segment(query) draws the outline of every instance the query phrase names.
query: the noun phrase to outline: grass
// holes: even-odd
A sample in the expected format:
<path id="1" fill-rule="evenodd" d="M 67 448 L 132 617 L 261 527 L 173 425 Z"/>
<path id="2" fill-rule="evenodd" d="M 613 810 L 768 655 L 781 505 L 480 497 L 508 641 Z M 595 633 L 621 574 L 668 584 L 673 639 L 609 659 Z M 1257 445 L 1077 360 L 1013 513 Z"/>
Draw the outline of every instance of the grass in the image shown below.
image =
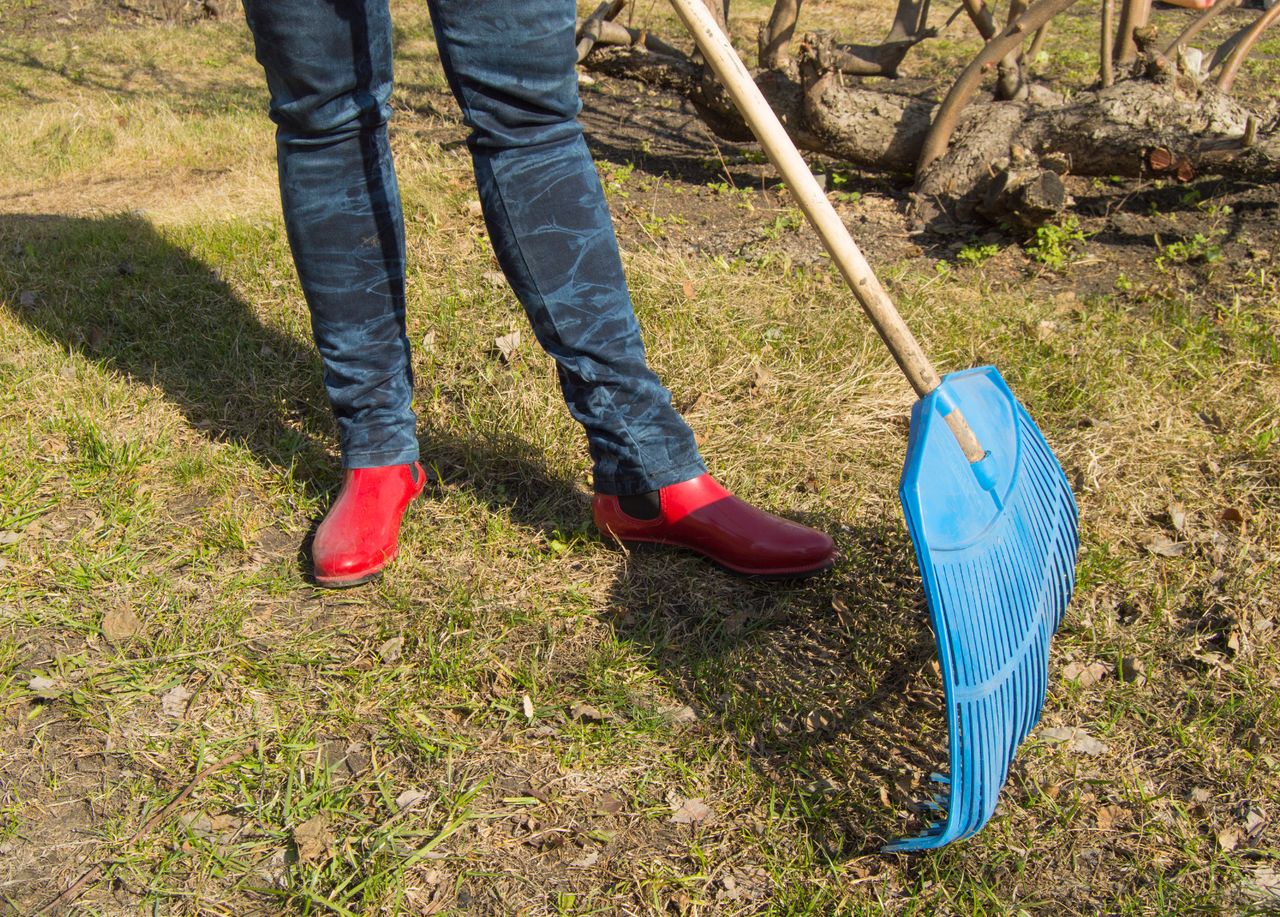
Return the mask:
<path id="1" fill-rule="evenodd" d="M 547 361 L 526 334 L 515 361 L 498 360 L 491 344 L 526 321 L 495 271 L 454 123 L 420 9 L 399 9 L 401 106 L 395 137 L 410 236 L 410 314 L 423 448 L 435 481 L 407 520 L 400 558 L 379 584 L 344 594 L 312 590 L 298 552 L 337 484 L 335 440 L 275 198 L 271 136 L 247 38 L 238 23 L 103 29 L 60 42 L 27 35 L 0 45 L 5 171 L 0 183 L 0 850 L 0 907 L 25 914 L 98 860 L 109 875 L 83 898 L 88 913 L 985 914 L 1032 912 L 1167 914 L 1260 910 L 1279 809 L 1277 609 L 1280 295 L 1264 220 L 1245 226 L 1195 202 L 1159 204 L 1160 248 L 1116 251 L 1087 219 L 1060 271 L 1045 269 L 1016 246 L 971 243 L 944 274 L 923 254 L 880 263 L 908 319 L 943 368 L 995 362 L 1046 431 L 1074 484 L 1084 519 L 1079 589 L 1056 647 L 1046 724 L 1085 727 L 1109 746 L 1097 759 L 1033 736 L 1021 754 L 995 819 L 978 838 L 925 857 L 882 857 L 877 844 L 909 828 L 946 744 L 930 639 L 896 494 L 910 394 L 825 262 L 796 249 L 807 233 L 770 192 L 697 186 L 630 163 L 603 162 L 650 353 L 722 480 L 750 499 L 833 532 L 843 553 L 832 577 L 796 586 L 744 583 L 691 558 L 656 551 L 619 554 L 588 525 L 588 460 Z M 678 244 L 707 230 L 698 212 L 719 198 L 762 249 L 750 257 Z M 206 764 L 239 749 L 244 756 L 200 784 L 174 817 L 133 846 L 123 843 Z M 695 827 L 669 821 L 684 799 L 703 799 L 713 816 Z M 130 609 L 139 631 L 108 640 L 105 617 Z M 1068 665 L 1104 664 L 1096 684 L 1067 679 Z M 52 679 L 58 696 L 41 700 L 29 686 L 34 676 Z M 859 208 L 885 199 L 860 184 Z"/>

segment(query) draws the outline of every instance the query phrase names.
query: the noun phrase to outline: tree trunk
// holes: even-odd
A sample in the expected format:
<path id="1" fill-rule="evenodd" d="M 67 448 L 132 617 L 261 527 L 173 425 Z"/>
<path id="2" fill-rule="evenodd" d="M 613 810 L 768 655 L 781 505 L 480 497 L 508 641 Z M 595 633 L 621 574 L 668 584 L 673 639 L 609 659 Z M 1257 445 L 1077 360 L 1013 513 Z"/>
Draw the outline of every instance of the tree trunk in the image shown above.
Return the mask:
<path id="1" fill-rule="evenodd" d="M 928 0 L 899 0 L 892 26 L 885 39 L 885 44 L 915 38 L 925 31 L 928 8 Z"/>
<path id="2" fill-rule="evenodd" d="M 791 63 L 790 45 L 793 38 L 800 11 L 802 0 L 776 0 L 768 23 L 762 28 L 759 39 L 759 65 L 761 69 L 784 69 Z"/>
<path id="3" fill-rule="evenodd" d="M 1124 0 L 1121 9 L 1121 18 L 1119 34 L 1115 49 L 1116 62 L 1122 64 L 1132 63 L 1137 57 L 1137 48 L 1133 33 L 1147 24 L 1150 16 L 1152 0 Z"/>
<path id="4" fill-rule="evenodd" d="M 1022 70 L 1022 53 L 1021 46 L 1017 46 L 1001 59 L 997 67 L 996 95 L 997 99 L 1006 101 L 1026 97 L 1027 89 L 1024 84 Z M 1007 22 L 1011 23 L 1026 10 L 1027 4 L 1022 0 L 1010 0 Z"/>

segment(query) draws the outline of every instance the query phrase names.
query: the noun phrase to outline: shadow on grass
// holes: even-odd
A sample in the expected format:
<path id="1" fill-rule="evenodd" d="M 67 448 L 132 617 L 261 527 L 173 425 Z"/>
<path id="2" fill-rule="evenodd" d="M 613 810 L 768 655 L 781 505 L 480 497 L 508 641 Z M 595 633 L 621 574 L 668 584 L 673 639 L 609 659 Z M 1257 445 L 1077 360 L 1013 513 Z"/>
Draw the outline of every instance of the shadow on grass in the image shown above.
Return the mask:
<path id="1" fill-rule="evenodd" d="M 699 559 L 660 549 L 633 552 L 613 584 L 610 607 L 616 633 L 646 658 L 699 714 L 709 734 L 725 736 L 776 789 L 776 807 L 799 819 L 818 848 L 833 858 L 863 852 L 909 829 L 901 813 L 922 792 L 911 780 L 946 763 L 946 739 L 926 615 L 910 543 L 896 517 L 873 527 L 849 528 L 833 517 L 817 516 L 802 520 L 837 535 L 842 557 L 833 574 L 801 583 L 749 581 L 723 572 Z M 338 484 L 336 436 L 322 387 L 319 361 L 310 343 L 264 324 L 215 272 L 135 216 L 88 219 L 47 216 L 0 216 L 0 291 L 11 304 L 29 290 L 35 301 L 14 309 L 22 321 L 49 339 L 135 382 L 158 385 L 196 428 L 214 440 L 236 442 L 265 466 L 283 470 L 317 495 Z M 427 426 L 423 449 L 446 480 L 464 485 L 515 522 L 548 535 L 584 528 L 584 508 L 573 482 L 550 472 L 535 449 L 514 437 L 478 439 Z"/>
<path id="2" fill-rule="evenodd" d="M 799 520 L 834 534 L 841 556 L 833 573 L 806 581 L 753 581 L 725 573 L 696 558 L 681 558 L 661 549 L 634 552 L 615 583 L 611 599 L 617 633 L 646 655 L 716 736 L 724 734 L 776 790 L 774 809 L 799 819 L 820 853 L 835 859 L 876 851 L 886 840 L 920 829 L 924 823 L 902 815 L 928 793 L 919 780 L 932 771 L 946 768 L 946 734 L 939 682 L 931 667 L 934 649 L 910 540 L 895 519 L 874 527 L 850 527 L 824 515 Z"/>

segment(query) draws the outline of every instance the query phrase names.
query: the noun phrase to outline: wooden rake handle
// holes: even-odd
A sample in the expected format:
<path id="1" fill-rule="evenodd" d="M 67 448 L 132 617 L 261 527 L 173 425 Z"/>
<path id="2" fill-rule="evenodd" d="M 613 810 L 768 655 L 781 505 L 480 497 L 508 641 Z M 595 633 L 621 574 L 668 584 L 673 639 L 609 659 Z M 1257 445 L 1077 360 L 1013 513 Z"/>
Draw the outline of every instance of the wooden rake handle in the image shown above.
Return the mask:
<path id="1" fill-rule="evenodd" d="M 867 315 L 915 391 L 921 398 L 940 386 L 941 379 L 889 297 L 729 41 L 701 0 L 670 0 L 703 55 L 718 76 L 819 236 Z M 970 463 L 980 461 L 986 453 L 959 411 L 954 410 L 945 417 Z"/>

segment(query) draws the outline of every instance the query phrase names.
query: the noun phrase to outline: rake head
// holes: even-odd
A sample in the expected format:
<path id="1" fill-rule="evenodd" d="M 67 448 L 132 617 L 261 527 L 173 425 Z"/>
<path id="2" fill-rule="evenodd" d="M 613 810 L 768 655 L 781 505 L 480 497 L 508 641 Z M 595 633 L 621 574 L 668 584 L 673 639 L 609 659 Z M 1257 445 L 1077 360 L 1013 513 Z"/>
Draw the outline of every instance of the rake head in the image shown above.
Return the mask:
<path id="1" fill-rule="evenodd" d="M 946 817 L 916 837 L 900 839 L 885 846 L 888 851 L 932 849 L 974 834 L 990 819 L 1017 747 L 1038 721 L 1045 699 L 1050 636 L 1057 630 L 1074 588 L 1078 530 L 1077 508 L 1067 481 L 1044 437 L 993 366 L 947 375 L 939 387 L 914 405 L 900 495 L 926 592 L 944 686 L 949 735 L 949 776 L 934 776 L 949 789 L 937 798 Z M 988 454 L 983 460 L 970 466 L 944 419 L 955 408 L 961 411 Z"/>

